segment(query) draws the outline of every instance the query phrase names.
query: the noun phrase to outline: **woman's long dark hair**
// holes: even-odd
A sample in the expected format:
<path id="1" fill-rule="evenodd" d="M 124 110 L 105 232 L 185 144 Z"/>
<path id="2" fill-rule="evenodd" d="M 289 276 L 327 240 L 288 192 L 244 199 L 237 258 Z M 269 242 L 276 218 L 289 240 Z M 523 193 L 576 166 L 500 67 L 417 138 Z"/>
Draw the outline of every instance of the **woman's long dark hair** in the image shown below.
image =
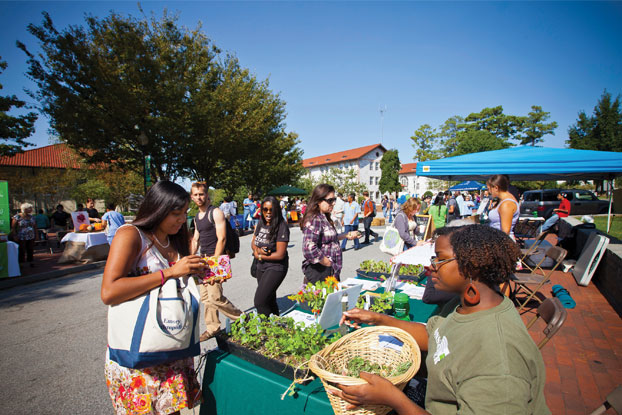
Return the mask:
<path id="1" fill-rule="evenodd" d="M 266 196 L 262 201 L 260 207 L 260 220 L 263 226 L 268 227 L 269 229 L 270 240 L 274 240 L 279 228 L 279 227 L 284 220 L 280 207 L 279 203 L 274 196 Z M 270 225 L 267 225 L 264 215 L 263 210 L 263 206 L 265 202 L 270 202 L 272 206 L 271 211 L 272 217 Z"/>
<path id="2" fill-rule="evenodd" d="M 153 233 L 157 227 L 167 216 L 171 211 L 176 210 L 183 209 L 190 200 L 189 194 L 183 187 L 170 181 L 160 181 L 155 183 L 149 190 L 139 208 L 135 220 L 131 223 L 141 230 L 146 232 Z M 169 236 L 172 245 L 182 257 L 189 255 L 189 239 L 187 223 L 184 223 L 179 231 L 174 235 Z"/>
<path id="3" fill-rule="evenodd" d="M 305 225 L 309 221 L 316 215 L 321 214 L 320 210 L 319 205 L 326 196 L 332 192 L 336 192 L 335 191 L 334 187 L 328 184 L 318 184 L 313 190 L 306 209 L 305 213 L 303 217 L 300 225 L 303 230 Z M 328 221 L 334 226 L 330 214 L 325 214 Z"/>
<path id="4" fill-rule="evenodd" d="M 444 205 L 444 192 L 439 192 L 435 198 L 433 205 L 437 206 L 441 206 Z"/>

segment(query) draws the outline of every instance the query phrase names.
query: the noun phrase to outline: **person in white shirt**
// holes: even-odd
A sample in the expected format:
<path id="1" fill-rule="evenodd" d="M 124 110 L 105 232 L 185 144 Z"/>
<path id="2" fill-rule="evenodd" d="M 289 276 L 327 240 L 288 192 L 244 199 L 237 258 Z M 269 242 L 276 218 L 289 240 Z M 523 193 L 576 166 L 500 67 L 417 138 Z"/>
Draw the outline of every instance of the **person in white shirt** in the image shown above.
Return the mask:
<path id="1" fill-rule="evenodd" d="M 344 218 L 344 209 L 345 203 L 343 199 L 343 194 L 339 193 L 336 200 L 332 213 L 332 219 L 334 223 L 335 228 L 338 234 L 343 233 L 344 229 L 343 216 Z"/>

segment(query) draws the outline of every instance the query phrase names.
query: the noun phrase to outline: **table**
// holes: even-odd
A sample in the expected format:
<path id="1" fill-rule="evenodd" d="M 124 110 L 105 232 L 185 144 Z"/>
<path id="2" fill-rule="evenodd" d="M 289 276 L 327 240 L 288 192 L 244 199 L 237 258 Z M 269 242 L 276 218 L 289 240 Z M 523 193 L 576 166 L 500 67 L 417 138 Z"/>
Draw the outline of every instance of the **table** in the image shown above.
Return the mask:
<path id="1" fill-rule="evenodd" d="M 0 242 L 0 254 L 4 254 L 6 251 L 6 264 L 4 261 L 0 261 L 0 266 L 6 267 L 6 270 L 0 268 L 0 276 L 7 277 L 16 277 L 21 275 L 19 264 L 19 245 L 12 241 Z"/>
<path id="2" fill-rule="evenodd" d="M 103 232 L 93 232 L 83 233 L 71 232 L 66 234 L 61 241 L 66 245 L 62 255 L 59 259 L 57 263 L 79 262 L 77 261 L 90 262 L 106 259 L 109 251 L 109 247 L 106 234 Z"/>
<path id="3" fill-rule="evenodd" d="M 266 414 L 275 415 L 306 414 L 321 415 L 334 413 L 322 384 L 318 377 L 307 385 L 297 385 L 297 394 L 293 397 L 286 396 L 283 401 L 279 399 L 291 384 L 290 380 L 261 368 L 223 351 L 217 349 L 208 353 L 204 373 L 203 388 L 203 402 L 201 406 L 200 415 L 216 414 L 221 415 L 232 414 Z M 426 322 L 428 318 L 438 312 L 439 308 L 435 305 L 424 304 L 421 300 L 409 299 L 411 321 Z"/>

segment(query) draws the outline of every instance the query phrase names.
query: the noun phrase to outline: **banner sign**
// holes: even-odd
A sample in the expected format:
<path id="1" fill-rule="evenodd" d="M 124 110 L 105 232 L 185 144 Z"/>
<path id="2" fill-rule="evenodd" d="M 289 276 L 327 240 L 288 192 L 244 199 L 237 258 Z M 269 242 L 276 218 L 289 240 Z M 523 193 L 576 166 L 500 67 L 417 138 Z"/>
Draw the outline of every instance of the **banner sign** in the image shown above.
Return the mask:
<path id="1" fill-rule="evenodd" d="M 8 182 L 6 181 L 0 181 L 0 233 L 10 234 L 10 230 L 11 222 L 9 205 Z"/>

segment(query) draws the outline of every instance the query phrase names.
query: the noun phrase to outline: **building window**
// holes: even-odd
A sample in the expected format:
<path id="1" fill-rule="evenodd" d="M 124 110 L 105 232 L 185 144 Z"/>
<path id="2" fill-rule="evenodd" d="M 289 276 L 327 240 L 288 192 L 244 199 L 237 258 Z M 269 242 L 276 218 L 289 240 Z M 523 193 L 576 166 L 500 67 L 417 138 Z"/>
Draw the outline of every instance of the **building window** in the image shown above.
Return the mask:
<path id="1" fill-rule="evenodd" d="M 375 184 L 378 185 L 379 183 L 379 177 L 376 177 L 375 180 Z"/>
<path id="2" fill-rule="evenodd" d="M 375 169 L 375 170 L 379 170 L 379 162 L 376 162 Z"/>
<path id="3" fill-rule="evenodd" d="M 370 183 L 368 184 L 373 185 L 374 183 L 374 178 L 372 177 L 370 177 Z"/>
<path id="4" fill-rule="evenodd" d="M 402 183 L 403 188 L 407 189 L 408 187 L 408 178 L 403 176 L 400 180 L 401 185 Z"/>
<path id="5" fill-rule="evenodd" d="M 373 167 L 374 163 L 372 162 L 368 165 L 370 166 L 370 170 L 373 170 Z"/>
<path id="6" fill-rule="evenodd" d="M 380 199 L 380 194 L 378 190 L 376 193 L 375 199 L 378 200 Z"/>

